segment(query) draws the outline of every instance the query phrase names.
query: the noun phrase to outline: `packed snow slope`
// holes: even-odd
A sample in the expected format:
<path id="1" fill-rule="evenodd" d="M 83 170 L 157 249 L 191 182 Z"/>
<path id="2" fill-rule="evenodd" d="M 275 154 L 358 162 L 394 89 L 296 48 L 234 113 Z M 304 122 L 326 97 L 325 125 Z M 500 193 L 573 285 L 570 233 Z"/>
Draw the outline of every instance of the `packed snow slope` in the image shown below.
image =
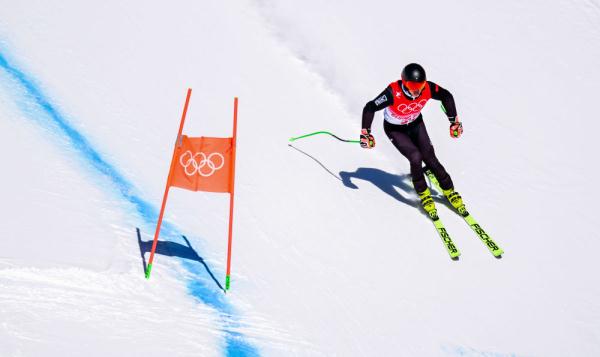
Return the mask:
<path id="1" fill-rule="evenodd" d="M 597 0 L 416 2 L 268 1 L 77 2 L 2 1 L 0 24 L 0 158 L 2 165 L 0 245 L 0 356 L 162 356 L 600 356 L 599 234 L 595 228 L 594 205 L 597 201 L 597 87 L 600 82 L 600 4 Z M 463 255 L 458 262 L 450 260 L 431 222 L 420 210 L 410 182 L 408 162 L 395 150 L 384 135 L 379 112 L 372 127 L 378 146 L 371 151 L 321 135 L 287 144 L 290 137 L 326 129 L 344 138 L 357 139 L 362 107 L 398 77 L 403 66 L 411 61 L 423 64 L 430 79 L 453 92 L 465 131 L 458 141 L 448 137 L 448 122 L 434 100 L 422 112 L 436 152 L 474 216 L 506 252 L 501 259 L 494 259 L 470 228 L 437 197 L 441 217 Z M 184 133 L 191 136 L 231 136 L 234 95 L 240 97 L 232 290 L 223 294 L 229 195 L 171 190 L 152 279 L 143 279 L 185 94 L 189 86 L 193 92 Z"/>

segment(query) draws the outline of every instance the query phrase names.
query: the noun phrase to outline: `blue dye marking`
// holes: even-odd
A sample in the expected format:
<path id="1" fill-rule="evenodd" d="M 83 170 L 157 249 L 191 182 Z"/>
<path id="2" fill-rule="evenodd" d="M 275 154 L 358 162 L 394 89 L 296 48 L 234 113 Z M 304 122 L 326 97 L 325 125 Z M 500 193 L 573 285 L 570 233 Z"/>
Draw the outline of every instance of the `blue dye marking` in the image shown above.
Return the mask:
<path id="1" fill-rule="evenodd" d="M 457 346 L 442 346 L 442 350 L 447 354 L 451 356 L 472 357 L 520 357 L 514 353 L 503 353 L 487 351 L 482 351 L 467 347 Z"/>
<path id="2" fill-rule="evenodd" d="M 145 221 L 149 227 L 153 227 L 158 218 L 158 210 L 153 206 L 140 197 L 134 194 L 134 186 L 113 166 L 103 159 L 100 154 L 81 133 L 72 127 L 43 93 L 34 80 L 13 64 L 9 62 L 4 53 L 0 52 L 0 68 L 5 71 L 14 82 L 22 91 L 22 97 L 15 98 L 17 103 L 28 117 L 56 134 L 62 139 L 66 139 L 75 151 L 91 169 L 112 183 L 121 197 L 134 206 L 137 212 Z M 259 356 L 258 351 L 244 339 L 243 335 L 236 331 L 241 324 L 235 316 L 234 308 L 226 301 L 223 292 L 214 287 L 214 282 L 208 280 L 197 263 L 193 264 L 183 260 L 183 266 L 194 276 L 188 283 L 188 292 L 199 301 L 217 310 L 222 319 L 225 342 L 224 348 L 226 356 Z M 161 227 L 161 237 L 181 237 L 181 233 L 173 226 L 166 223 Z"/>

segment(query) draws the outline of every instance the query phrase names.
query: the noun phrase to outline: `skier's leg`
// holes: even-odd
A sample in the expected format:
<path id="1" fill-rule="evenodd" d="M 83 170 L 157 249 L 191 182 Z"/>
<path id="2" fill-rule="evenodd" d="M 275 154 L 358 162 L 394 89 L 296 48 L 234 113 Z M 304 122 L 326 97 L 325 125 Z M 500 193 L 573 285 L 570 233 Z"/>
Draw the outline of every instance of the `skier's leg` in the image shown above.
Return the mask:
<path id="1" fill-rule="evenodd" d="M 418 148 L 409 135 L 405 132 L 405 128 L 400 128 L 386 122 L 384 126 L 385 131 L 388 137 L 396 148 L 410 161 L 411 173 L 414 187 L 421 201 L 421 203 L 424 209 L 433 219 L 437 219 L 437 211 L 433 200 L 430 191 L 427 186 L 422 168 L 422 156 Z"/>
<path id="2" fill-rule="evenodd" d="M 451 178 L 439 161 L 435 155 L 434 149 L 432 145 L 426 129 L 424 123 L 419 123 L 417 142 L 423 155 L 423 160 L 431 169 L 438 180 L 444 194 L 455 209 L 457 209 L 461 214 L 466 211 L 466 209 L 461 196 L 458 192 L 454 191 L 454 186 Z"/>
<path id="3" fill-rule="evenodd" d="M 441 188 L 444 190 L 453 189 L 454 187 L 451 177 L 440 162 L 435 154 L 435 151 L 427 132 L 424 122 L 420 122 L 417 129 L 416 141 L 422 155 L 425 163 L 432 171 L 438 180 Z"/>
<path id="4" fill-rule="evenodd" d="M 412 178 L 414 187 L 417 192 L 424 192 L 427 188 L 427 183 L 426 183 L 422 167 L 423 157 L 419 149 L 411 139 L 409 135 L 405 132 L 405 128 L 385 122 L 384 129 L 386 134 L 393 144 L 400 152 L 404 156 L 409 160 Z"/>

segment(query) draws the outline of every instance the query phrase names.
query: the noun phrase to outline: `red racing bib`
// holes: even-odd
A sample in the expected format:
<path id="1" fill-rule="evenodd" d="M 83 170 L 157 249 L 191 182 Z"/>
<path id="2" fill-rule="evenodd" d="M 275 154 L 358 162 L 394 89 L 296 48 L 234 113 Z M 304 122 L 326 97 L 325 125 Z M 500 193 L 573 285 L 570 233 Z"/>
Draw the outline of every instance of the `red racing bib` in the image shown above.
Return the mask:
<path id="1" fill-rule="evenodd" d="M 398 81 L 390 83 L 390 86 L 392 90 L 393 100 L 393 104 L 385 108 L 384 113 L 384 119 L 391 124 L 400 125 L 406 125 L 416 120 L 419 116 L 423 108 L 429 99 L 431 99 L 431 91 L 428 81 L 420 96 L 414 100 L 406 96 L 400 87 Z"/>

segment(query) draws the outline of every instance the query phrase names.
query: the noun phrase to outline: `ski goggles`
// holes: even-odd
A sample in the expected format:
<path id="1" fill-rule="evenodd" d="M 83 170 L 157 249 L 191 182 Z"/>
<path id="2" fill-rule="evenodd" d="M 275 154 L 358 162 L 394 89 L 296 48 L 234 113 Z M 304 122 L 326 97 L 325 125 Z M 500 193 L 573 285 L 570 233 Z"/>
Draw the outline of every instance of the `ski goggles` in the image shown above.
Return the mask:
<path id="1" fill-rule="evenodd" d="M 420 82 L 408 81 L 403 81 L 404 86 L 410 91 L 421 91 L 424 89 L 426 82 L 424 81 Z"/>

